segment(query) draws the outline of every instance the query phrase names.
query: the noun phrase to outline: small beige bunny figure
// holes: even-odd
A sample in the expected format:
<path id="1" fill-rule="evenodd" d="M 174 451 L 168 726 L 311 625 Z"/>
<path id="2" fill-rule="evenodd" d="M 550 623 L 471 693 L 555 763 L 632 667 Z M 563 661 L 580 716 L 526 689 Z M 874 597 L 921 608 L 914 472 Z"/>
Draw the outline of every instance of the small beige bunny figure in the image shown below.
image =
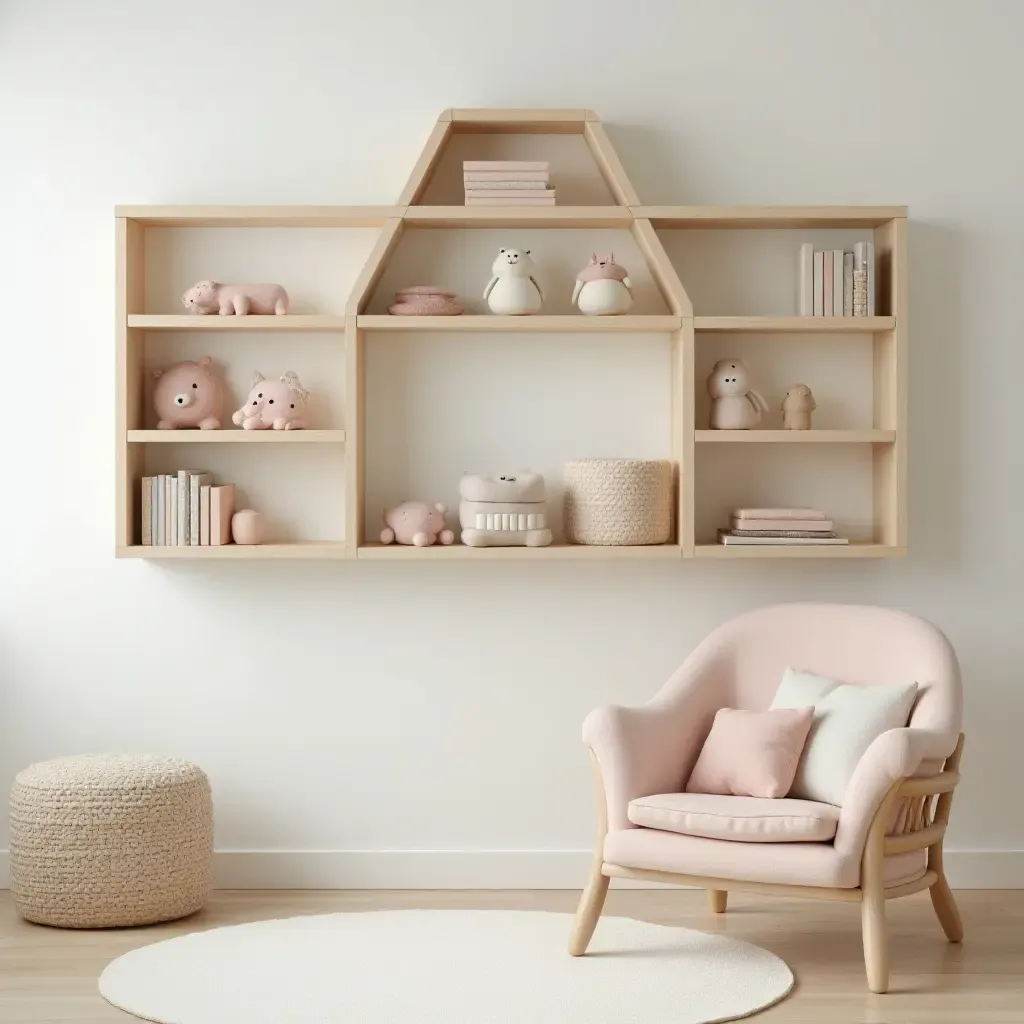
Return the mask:
<path id="1" fill-rule="evenodd" d="M 811 414 L 816 408 L 816 404 L 810 389 L 806 384 L 794 384 L 788 388 L 781 406 L 784 428 L 792 430 L 811 430 Z"/>
<path id="2" fill-rule="evenodd" d="M 716 363 L 707 381 L 708 393 L 713 398 L 709 426 L 713 429 L 749 429 L 757 426 L 769 408 L 761 394 L 749 386 L 749 375 L 745 365 L 740 359 L 723 359 Z"/>

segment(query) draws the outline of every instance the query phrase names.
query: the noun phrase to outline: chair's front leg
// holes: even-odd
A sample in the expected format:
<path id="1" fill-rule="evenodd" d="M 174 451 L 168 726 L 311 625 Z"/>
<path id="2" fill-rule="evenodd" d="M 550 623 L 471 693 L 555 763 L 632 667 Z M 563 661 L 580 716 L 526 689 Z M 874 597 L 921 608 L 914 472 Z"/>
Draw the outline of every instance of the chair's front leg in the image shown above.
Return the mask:
<path id="1" fill-rule="evenodd" d="M 611 879 L 602 873 L 604 842 L 607 831 L 607 807 L 602 774 L 597 758 L 591 749 L 590 756 L 595 778 L 598 823 L 595 849 L 590 876 L 581 896 L 568 946 L 569 954 L 575 957 L 583 955 L 587 950 L 603 908 Z"/>
<path id="2" fill-rule="evenodd" d="M 882 801 L 873 819 L 867 835 L 861 867 L 862 935 L 864 957 L 868 986 L 871 991 L 877 993 L 887 993 L 889 982 L 889 950 L 885 907 L 884 864 L 885 833 L 902 780 L 891 788 Z"/>

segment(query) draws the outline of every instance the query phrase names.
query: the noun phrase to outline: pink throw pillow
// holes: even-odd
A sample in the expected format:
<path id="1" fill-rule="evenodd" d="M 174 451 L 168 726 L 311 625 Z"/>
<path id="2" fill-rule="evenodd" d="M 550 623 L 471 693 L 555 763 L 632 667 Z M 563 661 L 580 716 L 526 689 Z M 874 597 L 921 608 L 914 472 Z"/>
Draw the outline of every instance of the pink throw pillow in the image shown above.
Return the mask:
<path id="1" fill-rule="evenodd" d="M 724 708 L 719 710 L 686 786 L 686 792 L 768 798 L 784 798 L 790 790 L 814 716 L 812 707 L 768 710 L 759 712 Z"/>

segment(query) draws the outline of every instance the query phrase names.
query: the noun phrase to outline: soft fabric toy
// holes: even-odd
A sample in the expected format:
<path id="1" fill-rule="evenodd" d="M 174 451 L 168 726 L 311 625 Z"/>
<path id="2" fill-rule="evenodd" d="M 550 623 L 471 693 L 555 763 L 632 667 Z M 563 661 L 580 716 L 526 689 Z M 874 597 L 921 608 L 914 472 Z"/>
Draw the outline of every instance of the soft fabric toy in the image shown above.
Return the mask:
<path id="1" fill-rule="evenodd" d="M 536 278 L 536 268 L 529 250 L 501 248 L 492 266 L 492 275 L 483 295 L 492 313 L 499 315 L 527 315 L 536 313 L 542 308 L 543 296 Z"/>
<path id="2" fill-rule="evenodd" d="M 462 529 L 461 537 L 464 544 L 477 547 L 500 546 L 548 546 L 553 538 L 546 521 L 545 484 L 541 474 L 521 472 L 493 477 L 466 475 L 460 482 L 460 499 L 459 516 Z"/>
<path id="3" fill-rule="evenodd" d="M 283 315 L 289 313 L 290 301 L 285 288 L 276 284 L 224 284 L 209 280 L 198 282 L 182 296 L 182 302 L 191 313 L 228 315 L 269 314 Z"/>
<path id="4" fill-rule="evenodd" d="M 288 371 L 276 380 L 269 380 L 257 371 L 254 375 L 253 384 L 245 404 L 232 414 L 232 422 L 248 430 L 272 429 L 279 430 L 304 429 L 305 423 L 299 418 L 298 407 L 309 401 L 309 392 L 302 386 L 295 372 Z"/>
<path id="5" fill-rule="evenodd" d="M 750 387 L 747 368 L 740 359 L 723 359 L 716 363 L 707 381 L 707 389 L 713 400 L 711 409 L 710 424 L 711 429 L 749 429 L 758 425 L 764 413 L 768 412 L 767 404 L 759 392 Z"/>
<path id="6" fill-rule="evenodd" d="M 632 287 L 626 269 L 615 263 L 614 252 L 598 259 L 597 253 L 592 253 L 589 263 L 577 276 L 572 301 L 585 315 L 620 315 L 626 313 L 633 304 Z"/>
<path id="7" fill-rule="evenodd" d="M 158 420 L 157 425 L 159 429 L 197 428 L 204 429 L 220 429 L 225 393 L 223 381 L 212 368 L 212 357 L 206 355 L 197 362 L 189 361 L 179 363 L 166 370 L 158 370 L 153 373 L 157 381 L 154 392 L 153 401 Z"/>
<path id="8" fill-rule="evenodd" d="M 817 407 L 810 388 L 804 384 L 794 384 L 787 391 L 782 403 L 783 423 L 785 429 L 806 430 L 811 429 L 811 414 Z"/>
<path id="9" fill-rule="evenodd" d="M 392 509 L 385 509 L 383 515 L 386 526 L 380 536 L 381 543 L 386 545 L 394 542 L 405 545 L 430 546 L 439 541 L 443 545 L 450 545 L 454 539 L 454 533 L 445 527 L 446 506 L 439 503 L 432 505 L 416 501 L 406 501 Z"/>

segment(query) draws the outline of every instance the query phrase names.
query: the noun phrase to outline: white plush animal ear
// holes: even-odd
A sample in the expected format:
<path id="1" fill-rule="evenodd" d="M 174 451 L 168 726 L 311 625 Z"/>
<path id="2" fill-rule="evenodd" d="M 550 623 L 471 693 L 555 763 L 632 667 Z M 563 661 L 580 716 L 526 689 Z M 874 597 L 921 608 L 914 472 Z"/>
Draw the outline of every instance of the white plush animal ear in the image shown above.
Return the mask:
<path id="1" fill-rule="evenodd" d="M 301 402 L 305 403 L 309 400 L 310 394 L 301 384 L 297 375 L 294 371 L 286 371 L 280 378 L 281 382 L 285 383 L 288 388 L 295 393 Z"/>
<path id="2" fill-rule="evenodd" d="M 266 379 L 262 373 L 258 371 L 254 371 L 250 387 L 254 387 L 258 383 Z"/>
<path id="3" fill-rule="evenodd" d="M 436 511 L 443 515 L 447 512 L 447 508 L 444 504 L 440 503 L 435 503 L 434 507 Z"/>

